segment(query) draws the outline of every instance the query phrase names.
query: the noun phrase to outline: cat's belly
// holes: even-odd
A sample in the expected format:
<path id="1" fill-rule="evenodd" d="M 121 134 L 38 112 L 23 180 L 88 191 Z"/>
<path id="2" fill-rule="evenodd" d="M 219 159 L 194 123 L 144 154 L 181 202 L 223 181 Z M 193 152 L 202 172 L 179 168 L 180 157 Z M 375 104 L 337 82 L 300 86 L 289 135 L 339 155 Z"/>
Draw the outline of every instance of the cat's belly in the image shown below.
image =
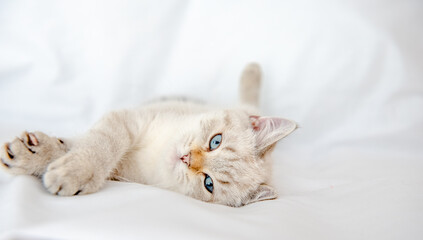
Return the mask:
<path id="1" fill-rule="evenodd" d="M 151 105 L 142 109 L 142 120 L 143 124 L 139 126 L 139 132 L 134 134 L 136 139 L 133 147 L 124 156 L 117 166 L 112 178 L 119 180 L 135 182 L 157 186 L 168 189 L 175 189 L 175 184 L 176 180 L 181 174 L 186 166 L 180 158 L 189 153 L 188 147 L 184 143 L 188 141 L 191 136 L 195 136 L 195 131 L 200 128 L 199 113 L 205 110 L 204 106 L 191 103 L 186 103 L 170 102 Z"/>

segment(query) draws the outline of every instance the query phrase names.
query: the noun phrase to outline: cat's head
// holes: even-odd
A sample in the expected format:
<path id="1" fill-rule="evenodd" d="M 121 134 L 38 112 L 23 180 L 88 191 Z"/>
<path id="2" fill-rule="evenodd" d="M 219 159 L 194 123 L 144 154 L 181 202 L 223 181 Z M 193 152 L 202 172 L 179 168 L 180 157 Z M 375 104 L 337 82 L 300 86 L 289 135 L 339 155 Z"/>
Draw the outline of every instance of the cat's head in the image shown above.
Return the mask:
<path id="1" fill-rule="evenodd" d="M 253 202 L 277 198 L 277 192 L 268 184 L 271 173 L 269 156 L 277 141 L 291 133 L 297 127 L 294 122 L 280 118 L 251 116 L 240 110 L 226 110 L 204 114 L 191 125 L 190 130 L 182 134 L 176 145 L 172 158 L 172 175 L 174 175 L 175 186 L 174 190 L 204 201 L 239 207 Z"/>

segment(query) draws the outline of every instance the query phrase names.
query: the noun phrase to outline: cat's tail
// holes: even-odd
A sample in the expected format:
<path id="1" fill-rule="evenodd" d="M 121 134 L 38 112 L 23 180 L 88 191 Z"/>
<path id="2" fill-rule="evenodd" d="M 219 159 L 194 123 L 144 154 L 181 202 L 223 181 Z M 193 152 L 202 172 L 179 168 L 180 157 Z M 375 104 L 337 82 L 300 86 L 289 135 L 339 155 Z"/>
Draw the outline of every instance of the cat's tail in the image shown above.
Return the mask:
<path id="1" fill-rule="evenodd" d="M 240 82 L 239 94 L 240 102 L 241 104 L 245 104 L 253 106 L 257 108 L 259 107 L 259 97 L 261 81 L 261 71 L 260 66 L 256 63 L 249 63 L 245 68 L 242 74 Z"/>

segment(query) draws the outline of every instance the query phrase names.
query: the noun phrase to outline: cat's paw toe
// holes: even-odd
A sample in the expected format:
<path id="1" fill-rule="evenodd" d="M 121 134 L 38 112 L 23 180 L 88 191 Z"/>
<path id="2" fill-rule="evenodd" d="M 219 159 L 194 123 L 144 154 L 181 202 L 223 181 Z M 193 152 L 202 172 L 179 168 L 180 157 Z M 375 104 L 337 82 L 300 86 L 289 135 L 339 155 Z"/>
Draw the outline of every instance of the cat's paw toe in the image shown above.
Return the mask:
<path id="1" fill-rule="evenodd" d="M 35 150 L 33 148 L 39 144 L 38 140 L 34 134 L 30 133 L 24 132 L 21 136 L 16 138 L 12 141 L 3 145 L 0 150 L 0 154 L 2 166 L 6 168 L 13 173 L 18 174 L 32 174 L 32 167 L 31 161 L 33 158 L 37 158 Z"/>
<path id="2" fill-rule="evenodd" d="M 3 145 L 1 149 L 0 158 L 2 166 L 8 169 L 12 167 L 12 163 L 11 163 L 14 158 L 14 156 L 12 152 L 10 150 L 9 143 L 7 143 Z"/>
<path id="3" fill-rule="evenodd" d="M 105 180 L 95 175 L 95 168 L 88 166 L 86 161 L 79 157 L 72 154 L 68 154 L 53 162 L 47 167 L 47 171 L 43 176 L 43 184 L 48 191 L 53 194 L 63 196 L 69 196 L 81 194 L 85 194 L 97 191 Z"/>
<path id="4" fill-rule="evenodd" d="M 1 165 L 10 172 L 16 174 L 28 174 L 41 175 L 48 161 L 52 158 L 64 153 L 66 150 L 66 145 L 55 138 L 47 136 L 46 134 L 39 132 L 23 132 L 20 137 L 15 138 L 12 142 L 6 143 L 0 148 Z"/>
<path id="5" fill-rule="evenodd" d="M 77 195 L 81 192 L 83 187 L 76 178 L 77 176 L 70 174 L 64 169 L 55 169 L 57 170 L 48 171 L 44 174 L 43 179 L 43 183 L 46 189 L 51 193 L 57 195 L 64 196 L 68 196 Z"/>

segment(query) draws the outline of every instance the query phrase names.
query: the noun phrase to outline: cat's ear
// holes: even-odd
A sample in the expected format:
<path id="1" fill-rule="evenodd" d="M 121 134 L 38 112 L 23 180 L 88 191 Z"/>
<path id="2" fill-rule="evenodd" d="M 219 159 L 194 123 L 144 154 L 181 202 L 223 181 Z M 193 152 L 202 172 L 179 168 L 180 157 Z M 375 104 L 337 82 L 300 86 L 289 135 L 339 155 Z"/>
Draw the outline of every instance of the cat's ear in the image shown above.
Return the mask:
<path id="1" fill-rule="evenodd" d="M 282 118 L 272 117 L 268 117 L 250 116 L 250 121 L 254 131 L 256 139 L 256 146 L 260 154 L 264 154 L 271 146 L 284 137 L 288 135 L 295 130 L 297 126 L 295 122 Z"/>
<path id="2" fill-rule="evenodd" d="M 247 204 L 256 202 L 261 201 L 274 199 L 278 197 L 276 190 L 272 187 L 266 184 L 261 184 L 251 196 L 252 197 L 248 200 Z"/>

